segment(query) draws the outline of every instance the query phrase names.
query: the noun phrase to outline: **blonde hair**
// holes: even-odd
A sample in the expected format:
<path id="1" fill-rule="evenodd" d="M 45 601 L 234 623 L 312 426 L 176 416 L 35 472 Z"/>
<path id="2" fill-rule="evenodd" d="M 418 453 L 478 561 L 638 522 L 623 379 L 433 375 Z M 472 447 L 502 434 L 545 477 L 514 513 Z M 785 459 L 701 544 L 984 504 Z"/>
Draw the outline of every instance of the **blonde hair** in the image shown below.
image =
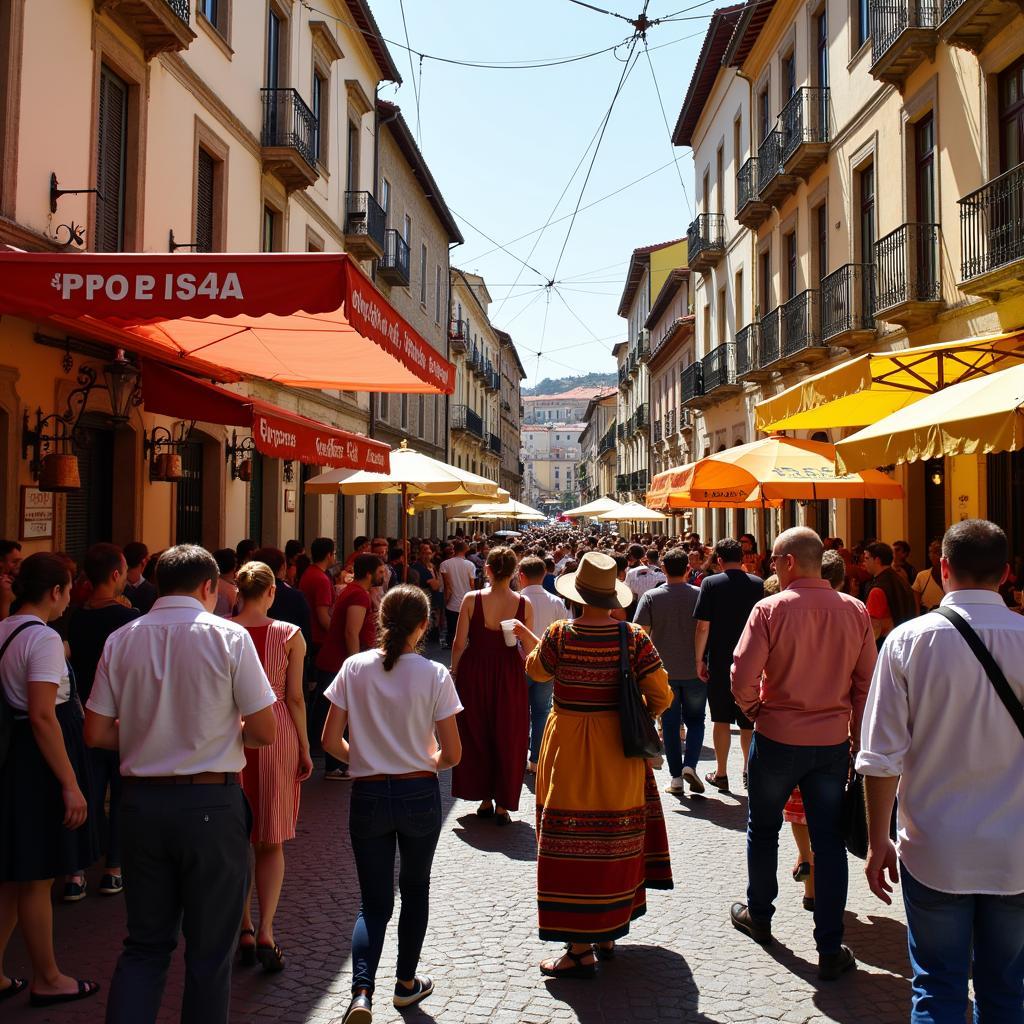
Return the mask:
<path id="1" fill-rule="evenodd" d="M 276 577 L 273 571 L 267 564 L 257 561 L 248 561 L 236 572 L 236 585 L 239 593 L 245 602 L 260 599 L 268 590 L 276 585 Z"/>

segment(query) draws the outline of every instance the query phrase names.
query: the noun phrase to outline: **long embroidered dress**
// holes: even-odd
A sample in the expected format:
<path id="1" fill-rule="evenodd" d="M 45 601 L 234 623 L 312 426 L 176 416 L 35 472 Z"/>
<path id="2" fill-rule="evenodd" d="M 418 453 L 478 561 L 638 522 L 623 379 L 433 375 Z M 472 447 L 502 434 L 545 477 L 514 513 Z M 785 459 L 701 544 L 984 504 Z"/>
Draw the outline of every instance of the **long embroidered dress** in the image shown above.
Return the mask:
<path id="1" fill-rule="evenodd" d="M 276 736 L 273 744 L 260 748 L 246 748 L 246 764 L 241 776 L 242 786 L 253 812 L 252 842 L 276 844 L 295 838 L 300 799 L 300 785 L 298 778 L 300 748 L 295 726 L 286 703 L 286 684 L 288 661 L 286 645 L 299 628 L 287 622 L 275 620 L 263 627 L 247 627 L 277 700 L 272 707 L 276 725 Z"/>
<path id="2" fill-rule="evenodd" d="M 624 757 L 618 708 L 620 683 L 618 626 L 593 626 L 563 620 L 550 625 L 527 661 L 528 677 L 541 682 L 554 678 L 553 708 L 545 730 L 536 777 L 539 935 L 542 940 L 577 942 L 605 942 L 628 934 L 630 922 L 646 913 L 646 888 L 670 889 L 673 885 L 665 821 L 652 769 L 644 759 Z M 641 628 L 629 623 L 631 661 L 649 711 L 657 716 L 670 706 L 673 697 L 657 650 Z"/>

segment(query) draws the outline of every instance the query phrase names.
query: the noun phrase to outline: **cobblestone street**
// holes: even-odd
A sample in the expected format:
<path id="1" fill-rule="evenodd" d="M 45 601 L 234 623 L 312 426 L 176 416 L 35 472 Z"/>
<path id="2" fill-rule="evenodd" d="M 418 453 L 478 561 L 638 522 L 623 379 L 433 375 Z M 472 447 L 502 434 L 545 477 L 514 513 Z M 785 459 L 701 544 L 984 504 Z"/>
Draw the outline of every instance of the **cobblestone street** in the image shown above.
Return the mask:
<path id="1" fill-rule="evenodd" d="M 801 906 L 802 887 L 789 879 L 795 849 L 786 827 L 780 842 L 780 895 L 774 920 L 775 944 L 767 951 L 731 928 L 728 906 L 745 893 L 744 835 L 746 804 L 744 793 L 680 799 L 663 793 L 672 851 L 676 890 L 649 894 L 649 913 L 635 924 L 617 959 L 603 965 L 597 981 L 544 981 L 536 963 L 556 949 L 537 940 L 534 893 L 535 849 L 531 795 L 527 788 L 513 827 L 503 829 L 474 817 L 474 805 L 450 799 L 447 772 L 441 781 L 446 815 L 434 868 L 431 922 L 420 970 L 435 976 L 436 993 L 405 1015 L 406 1021 L 485 1024 L 623 1024 L 628 1021 L 688 1024 L 734 1024 L 757 1021 L 895 1024 L 909 1018 L 909 970 L 901 905 L 886 908 L 869 894 L 858 861 L 852 861 L 846 939 L 858 959 L 860 969 L 831 984 L 817 981 L 811 917 Z M 267 977 L 258 969 L 235 968 L 232 1022 L 280 1021 L 289 1024 L 338 1021 L 348 1002 L 350 934 L 359 896 L 347 835 L 348 783 L 324 783 L 319 772 L 305 785 L 297 839 L 287 847 L 287 871 L 276 933 L 289 961 L 284 973 Z M 25 998 L 4 1007 L 4 1022 L 94 1022 L 102 1020 L 102 1007 L 124 931 L 123 902 L 90 894 L 83 903 L 55 906 L 55 938 L 60 965 L 70 973 L 102 981 L 101 997 L 56 1010 L 29 1010 Z M 397 908 L 381 964 L 375 1022 L 396 1022 L 402 1017 L 391 1005 Z M 166 991 L 161 1021 L 178 1021 L 183 971 L 179 946 Z M 16 933 L 7 971 L 27 975 L 26 956 Z M 729 777 L 741 778 L 737 741 Z M 666 770 L 657 773 L 662 788 L 669 781 Z M 93 893 L 99 877 L 94 871 L 89 877 Z M 710 767 L 706 748 L 701 773 Z"/>

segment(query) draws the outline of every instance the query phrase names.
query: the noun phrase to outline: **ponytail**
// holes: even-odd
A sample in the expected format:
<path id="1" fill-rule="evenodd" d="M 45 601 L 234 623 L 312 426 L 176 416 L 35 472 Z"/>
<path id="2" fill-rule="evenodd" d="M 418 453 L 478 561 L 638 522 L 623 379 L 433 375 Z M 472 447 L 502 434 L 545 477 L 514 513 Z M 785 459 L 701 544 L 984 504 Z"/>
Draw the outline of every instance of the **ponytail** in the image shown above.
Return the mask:
<path id="1" fill-rule="evenodd" d="M 420 587 L 406 584 L 395 587 L 385 593 L 379 612 L 380 635 L 379 646 L 384 653 L 384 669 L 390 671 L 404 651 L 412 633 L 430 617 L 430 604 L 424 592 Z"/>

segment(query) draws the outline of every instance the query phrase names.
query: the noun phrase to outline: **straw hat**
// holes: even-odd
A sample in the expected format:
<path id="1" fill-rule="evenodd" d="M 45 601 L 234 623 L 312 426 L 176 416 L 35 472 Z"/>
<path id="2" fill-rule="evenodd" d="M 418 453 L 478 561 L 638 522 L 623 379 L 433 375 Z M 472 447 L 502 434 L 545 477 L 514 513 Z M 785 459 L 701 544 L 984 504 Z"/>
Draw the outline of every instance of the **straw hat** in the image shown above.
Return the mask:
<path id="1" fill-rule="evenodd" d="M 617 565 L 615 560 L 607 554 L 589 551 L 582 556 L 577 571 L 556 578 L 554 582 L 556 589 L 560 595 L 575 603 L 600 608 L 626 608 L 633 602 L 633 594 L 625 584 L 617 579 Z"/>

